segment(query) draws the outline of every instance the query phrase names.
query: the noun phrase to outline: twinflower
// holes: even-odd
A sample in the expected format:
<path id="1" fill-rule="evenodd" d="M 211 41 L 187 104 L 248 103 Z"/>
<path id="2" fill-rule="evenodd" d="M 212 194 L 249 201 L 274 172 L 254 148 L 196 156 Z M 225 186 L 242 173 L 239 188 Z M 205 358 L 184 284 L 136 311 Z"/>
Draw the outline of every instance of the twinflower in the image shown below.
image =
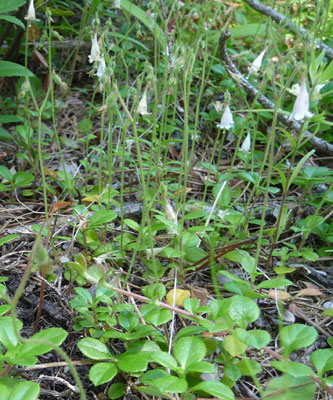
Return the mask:
<path id="1" fill-rule="evenodd" d="M 230 129 L 233 127 L 234 123 L 232 114 L 228 102 L 226 105 L 219 124 L 217 124 L 217 127 L 221 129 Z"/>
<path id="2" fill-rule="evenodd" d="M 98 45 L 97 33 L 95 33 L 93 38 L 92 41 L 91 54 L 87 57 L 89 58 L 89 62 L 92 63 L 97 61 L 101 61 L 101 54 L 99 44 Z"/>
<path id="3" fill-rule="evenodd" d="M 37 21 L 36 15 L 35 12 L 34 4 L 34 0 L 31 0 L 29 6 L 27 15 L 25 17 L 26 20 L 30 22 L 29 23 L 34 20 Z"/>
<path id="4" fill-rule="evenodd" d="M 97 77 L 98 75 L 98 78 L 102 79 L 104 77 L 106 70 L 106 65 L 104 57 L 102 56 L 100 61 L 99 64 L 96 74 Z"/>
<path id="5" fill-rule="evenodd" d="M 314 115 L 309 111 L 309 94 L 307 90 L 306 83 L 305 75 L 303 74 L 301 78 L 301 83 L 299 91 L 296 100 L 294 104 L 292 114 L 291 112 L 290 118 L 293 118 L 298 121 L 302 120 L 305 118 L 310 118 Z"/>
<path id="6" fill-rule="evenodd" d="M 248 133 L 240 149 L 241 151 L 245 152 L 249 152 L 251 147 L 251 140 L 250 133 Z"/>
<path id="7" fill-rule="evenodd" d="M 263 58 L 264 55 L 267 50 L 267 48 L 266 47 L 252 63 L 250 67 L 249 68 L 249 76 L 253 73 L 257 73 L 259 70 L 261 66 Z"/>
<path id="8" fill-rule="evenodd" d="M 152 114 L 148 112 L 147 109 L 147 90 L 144 90 L 143 96 L 142 97 L 139 103 L 138 108 L 138 113 L 143 116 L 145 115 L 149 115 Z"/>

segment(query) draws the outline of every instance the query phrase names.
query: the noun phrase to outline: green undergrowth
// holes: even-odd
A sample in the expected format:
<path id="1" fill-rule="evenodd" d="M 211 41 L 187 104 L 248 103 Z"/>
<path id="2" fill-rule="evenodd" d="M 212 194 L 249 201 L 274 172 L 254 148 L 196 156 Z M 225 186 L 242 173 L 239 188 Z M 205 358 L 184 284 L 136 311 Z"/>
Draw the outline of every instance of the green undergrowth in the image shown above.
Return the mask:
<path id="1" fill-rule="evenodd" d="M 224 2 L 127 1 L 36 2 L 38 20 L 24 18 L 19 9 L 26 1 L 12 0 L 0 6 L 0 18 L 9 24 L 0 30 L 6 44 L 0 48 L 0 77 L 9 82 L 7 92 L 0 93 L 0 191 L 3 205 L 37 204 L 44 218 L 28 226 L 35 239 L 26 252 L 27 266 L 13 298 L 5 287 L 10 275 L 5 271 L 0 284 L 0 342 L 2 346 L 0 388 L 3 399 L 38 399 L 40 384 L 23 378 L 20 372 L 39 363 L 37 357 L 54 350 L 68 363 L 75 382 L 76 398 L 87 399 L 83 380 L 66 351 L 66 337 L 75 337 L 79 356 L 90 361 L 89 380 L 110 399 L 122 398 L 131 391 L 145 398 L 187 399 L 204 398 L 236 399 L 252 391 L 257 398 L 280 400 L 325 398 L 332 391 L 333 343 L 330 330 L 297 318 L 301 300 L 323 299 L 328 291 L 299 282 L 299 273 L 312 267 L 324 271 L 331 256 L 333 237 L 332 204 L 332 167 L 311 143 L 311 135 L 332 143 L 332 92 L 333 62 L 311 41 L 291 33 L 238 0 L 233 7 Z M 73 317 L 71 331 L 58 327 L 41 328 L 38 315 L 32 335 L 22 335 L 23 323 L 16 315 L 18 303 L 30 279 L 37 275 L 54 288 L 61 275 Z M 325 1 L 276 5 L 279 11 L 304 27 L 317 38 L 331 46 L 332 11 Z M 222 30 L 228 27 L 232 33 L 226 49 L 244 77 L 277 106 L 266 110 L 256 99 L 252 100 L 239 84 L 239 76 L 228 74 L 217 45 Z M 292 131 L 278 121 L 278 113 L 295 115 L 297 93 L 306 81 L 312 115 L 301 120 L 300 131 Z M 23 24 L 25 30 L 16 59 L 7 60 L 6 49 L 16 43 L 16 29 Z M 4 233 L 0 245 L 4 252 L 20 240 L 20 233 Z M 263 61 L 258 70 L 249 73 L 250 65 L 264 49 Z M 327 310 L 319 307 L 318 318 L 332 318 L 332 304 Z M 229 106 L 232 117 L 229 127 L 222 116 Z M 202 298 L 192 290 L 199 286 L 205 292 Z M 266 307 L 273 309 L 274 316 L 267 319 Z"/>

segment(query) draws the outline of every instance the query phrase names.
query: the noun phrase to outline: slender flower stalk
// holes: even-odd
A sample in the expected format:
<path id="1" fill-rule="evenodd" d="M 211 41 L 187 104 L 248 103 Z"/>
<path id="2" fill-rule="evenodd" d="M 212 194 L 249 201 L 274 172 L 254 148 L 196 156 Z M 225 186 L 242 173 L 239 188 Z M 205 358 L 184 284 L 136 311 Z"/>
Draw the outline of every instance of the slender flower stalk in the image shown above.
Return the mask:
<path id="1" fill-rule="evenodd" d="M 295 101 L 292 113 L 291 112 L 290 118 L 293 118 L 298 121 L 302 120 L 305 118 L 310 118 L 314 115 L 309 111 L 309 94 L 307 90 L 306 83 L 305 75 L 303 74 L 301 78 L 301 83 L 300 88 Z"/>
<path id="2" fill-rule="evenodd" d="M 226 105 L 219 124 L 217 124 L 217 127 L 221 129 L 231 129 L 234 125 L 233 117 L 228 102 Z"/>

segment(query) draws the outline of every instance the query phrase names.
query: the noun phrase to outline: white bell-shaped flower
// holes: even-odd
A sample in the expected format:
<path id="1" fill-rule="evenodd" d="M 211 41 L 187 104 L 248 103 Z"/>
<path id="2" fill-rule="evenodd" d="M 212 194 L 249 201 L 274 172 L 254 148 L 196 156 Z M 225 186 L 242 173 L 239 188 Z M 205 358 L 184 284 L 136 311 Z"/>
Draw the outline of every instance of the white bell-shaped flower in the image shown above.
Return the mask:
<path id="1" fill-rule="evenodd" d="M 254 60 L 249 68 L 249 77 L 252 73 L 256 73 L 260 70 L 262 63 L 263 57 L 267 50 L 267 48 L 265 48 L 259 55 L 255 60 Z"/>
<path id="2" fill-rule="evenodd" d="M 36 15 L 35 13 L 34 0 L 31 0 L 29 6 L 27 15 L 25 17 L 26 20 L 30 22 L 34 20 L 37 21 Z"/>
<path id="3" fill-rule="evenodd" d="M 92 41 L 91 54 L 87 57 L 89 58 L 89 62 L 92 63 L 97 61 L 101 61 L 101 54 L 99 44 L 98 45 L 97 33 L 95 33 L 93 38 Z"/>
<path id="4" fill-rule="evenodd" d="M 147 109 L 147 90 L 144 90 L 143 96 L 142 97 L 139 103 L 138 108 L 138 113 L 143 116 L 145 115 L 149 115 L 152 114 L 148 112 Z"/>
<path id="5" fill-rule="evenodd" d="M 240 149 L 243 152 L 249 152 L 251 147 L 251 140 L 250 133 L 248 133 Z"/>
<path id="6" fill-rule="evenodd" d="M 309 118 L 313 116 L 313 114 L 309 112 L 309 94 L 306 85 L 306 81 L 304 73 L 301 78 L 301 83 L 293 109 L 292 114 L 291 112 L 290 118 L 293 118 L 298 121 L 302 120 L 305 118 Z"/>
<path id="7" fill-rule="evenodd" d="M 106 65 L 104 57 L 102 56 L 100 61 L 99 64 L 97 71 L 95 75 L 100 79 L 102 79 L 104 77 L 106 70 Z"/>
<path id="8" fill-rule="evenodd" d="M 222 115 L 221 120 L 219 124 L 217 124 L 217 127 L 221 129 L 231 129 L 234 125 L 234 123 L 232 113 L 230 109 L 229 104 L 226 104 L 224 111 Z"/>

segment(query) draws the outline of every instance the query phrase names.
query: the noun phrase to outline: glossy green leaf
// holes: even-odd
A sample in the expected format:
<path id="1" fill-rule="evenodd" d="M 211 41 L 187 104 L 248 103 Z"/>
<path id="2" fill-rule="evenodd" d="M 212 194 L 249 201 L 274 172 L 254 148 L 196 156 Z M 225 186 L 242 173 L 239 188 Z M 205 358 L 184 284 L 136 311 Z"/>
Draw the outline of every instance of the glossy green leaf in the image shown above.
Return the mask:
<path id="1" fill-rule="evenodd" d="M 280 360 L 282 361 L 272 361 L 271 364 L 274 367 L 278 370 L 294 377 L 309 376 L 313 375 L 313 370 L 308 366 L 304 364 L 298 362 L 294 362 L 290 361 L 291 362 L 284 361 Z"/>
<path id="2" fill-rule="evenodd" d="M 108 348 L 105 344 L 98 340 L 93 338 L 83 338 L 85 339 L 81 339 L 78 343 L 78 347 L 83 354 L 88 358 L 98 360 L 113 359 L 113 357 L 110 352 Z"/>
<path id="3" fill-rule="evenodd" d="M 165 352 L 159 351 L 161 352 L 155 352 L 151 354 L 151 360 L 171 370 L 176 370 L 177 368 L 177 363 L 173 356 Z"/>
<path id="4" fill-rule="evenodd" d="M 16 385 L 14 389 L 11 393 L 9 400 L 34 400 L 38 398 L 40 392 L 40 388 L 38 384 L 34 382 L 24 381 L 22 381 Z"/>
<path id="5" fill-rule="evenodd" d="M 18 338 L 15 332 L 13 325 L 13 320 L 10 316 L 5 316 L 0 318 L 0 342 L 5 348 L 10 349 L 14 347 L 18 344 Z M 22 329 L 23 325 L 21 321 L 19 319 L 15 318 L 14 319 L 18 332 Z"/>
<path id="6" fill-rule="evenodd" d="M 271 340 L 270 334 L 267 331 L 263 330 L 247 330 L 239 328 L 237 328 L 235 333 L 239 340 L 240 340 L 244 343 L 257 349 L 260 349 L 267 345 Z"/>
<path id="7" fill-rule="evenodd" d="M 248 359 L 244 359 L 235 365 L 240 369 L 242 375 L 245 376 L 252 376 L 257 374 L 261 372 L 262 371 L 262 367 L 261 366 L 257 361 Z"/>
<path id="8" fill-rule="evenodd" d="M 233 334 L 226 337 L 223 342 L 223 348 L 233 357 L 239 356 L 240 355 L 244 353 L 246 349 L 246 344 L 245 344 L 239 340 L 235 334 Z"/>
<path id="9" fill-rule="evenodd" d="M 251 299 L 247 297 L 243 296 L 238 296 L 237 295 L 228 299 L 230 304 L 227 312 L 229 317 L 240 327 L 245 329 L 249 324 L 253 322 L 259 317 L 260 313 L 259 309 L 256 303 Z"/>
<path id="10" fill-rule="evenodd" d="M 7 13 L 9 12 L 17 9 L 23 5 L 26 4 L 26 0 L 8 0 L 0 2 L 0 13 Z"/>
<path id="11" fill-rule="evenodd" d="M 46 353 L 53 350 L 54 346 L 58 346 L 61 345 L 68 335 L 66 331 L 60 328 L 48 328 L 41 331 L 32 336 L 29 341 L 23 344 L 21 351 L 31 355 L 36 356 Z M 43 343 L 43 341 L 52 342 L 50 343 Z"/>
<path id="12" fill-rule="evenodd" d="M 19 64 L 8 61 L 0 61 L 0 77 L 22 76 L 34 76 L 34 74 L 23 66 Z"/>
<path id="13" fill-rule="evenodd" d="M 109 399 L 114 400 L 112 399 L 117 399 L 121 397 L 125 394 L 126 386 L 126 384 L 122 383 L 113 383 L 109 388 L 107 394 Z"/>
<path id="14" fill-rule="evenodd" d="M 185 337 L 178 340 L 174 347 L 174 355 L 181 367 L 186 370 L 188 366 L 203 359 L 206 353 L 206 347 L 203 340 L 199 337 L 193 336 L 195 337 Z"/>
<path id="15" fill-rule="evenodd" d="M 318 333 L 315 328 L 306 325 L 300 324 L 294 324 L 282 328 L 280 332 L 280 338 L 281 344 L 286 355 L 289 356 L 290 352 L 309 346 L 315 342 L 318 336 Z"/>
<path id="16" fill-rule="evenodd" d="M 111 210 L 100 210 L 95 212 L 92 216 L 90 220 L 89 225 L 90 228 L 94 227 L 98 227 L 103 225 L 113 220 L 118 217 L 118 215 L 115 211 Z"/>
<path id="17" fill-rule="evenodd" d="M 89 375 L 90 380 L 92 381 L 95 386 L 97 386 L 103 384 L 112 380 L 117 373 L 118 372 L 117 368 L 114 364 L 110 363 L 106 363 L 102 362 L 104 363 L 98 363 L 94 365 L 90 368 Z"/>
<path id="18" fill-rule="evenodd" d="M 10 234 L 12 235 L 8 235 L 2 238 L 0 238 L 0 246 L 5 245 L 3 244 L 9 243 L 9 242 L 18 238 L 19 238 L 19 235 L 17 234 Z"/>
<path id="19" fill-rule="evenodd" d="M 138 354 L 126 354 L 121 356 L 118 362 L 118 366 L 122 371 L 132 373 L 141 372 L 146 370 L 148 365 L 148 362 L 145 357 L 142 356 Z"/>
<path id="20" fill-rule="evenodd" d="M 151 382 L 151 384 L 152 384 L 158 388 L 161 392 L 174 393 L 184 393 L 186 390 L 188 385 L 185 379 L 182 379 L 175 376 L 169 376 L 171 375 L 160 378 L 159 378 Z"/>
<path id="21" fill-rule="evenodd" d="M 207 393 L 212 396 L 225 400 L 234 400 L 234 397 L 235 398 L 233 393 L 227 386 L 220 382 L 214 381 L 206 381 L 198 384 L 191 388 L 191 391 L 203 391 Z"/>
<path id="22" fill-rule="evenodd" d="M 282 288 L 293 284 L 293 282 L 287 279 L 281 278 L 273 278 L 275 279 L 266 280 L 257 285 L 257 289 L 265 289 L 278 288 Z"/>
<path id="23" fill-rule="evenodd" d="M 333 371 L 333 348 L 328 348 L 330 349 L 318 349 L 311 353 L 310 359 L 312 363 L 315 367 L 318 372 L 318 374 L 321 378 L 326 372 L 331 371 Z"/>
<path id="24" fill-rule="evenodd" d="M 314 400 L 315 390 L 315 384 L 310 378 L 306 377 L 293 377 L 289 375 L 284 375 L 281 377 L 272 379 L 267 385 L 263 398 L 263 400 L 298 400 L 302 399 L 307 400 Z"/>

